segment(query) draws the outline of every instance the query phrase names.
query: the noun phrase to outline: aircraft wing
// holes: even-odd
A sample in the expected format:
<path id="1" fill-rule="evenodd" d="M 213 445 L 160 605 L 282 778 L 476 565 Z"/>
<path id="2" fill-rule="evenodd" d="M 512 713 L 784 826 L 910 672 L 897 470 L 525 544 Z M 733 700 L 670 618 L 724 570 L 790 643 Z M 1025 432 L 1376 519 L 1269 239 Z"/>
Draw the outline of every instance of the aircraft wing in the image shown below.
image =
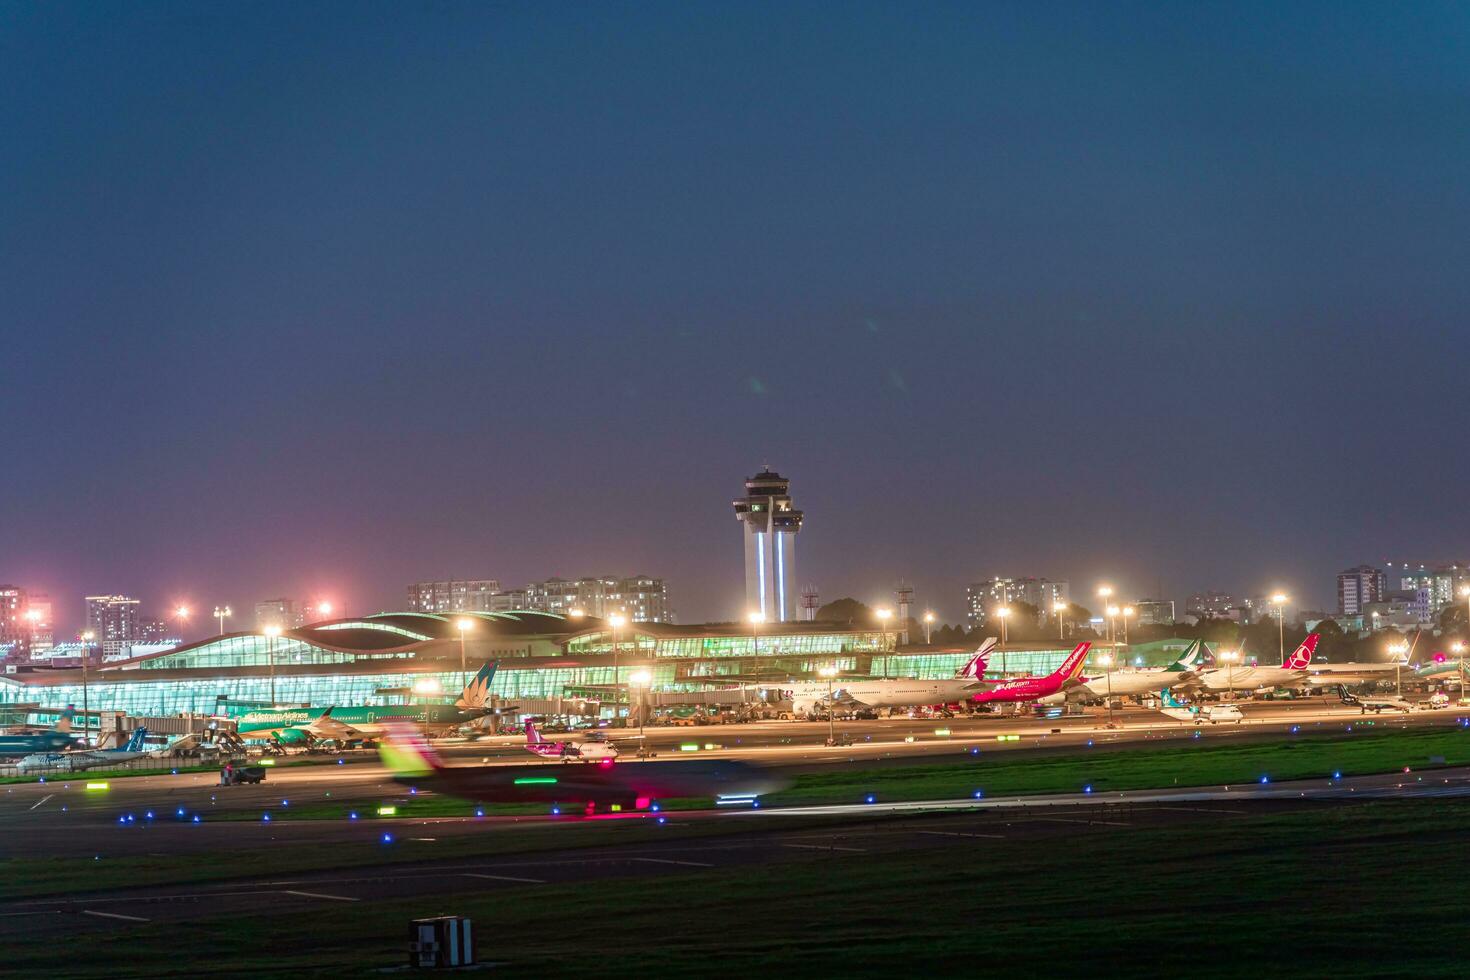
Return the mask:
<path id="1" fill-rule="evenodd" d="M 329 714 L 325 714 L 304 727 L 306 731 L 314 737 L 325 739 L 345 739 L 361 736 L 360 730 L 350 725 L 332 718 Z"/>
<path id="2" fill-rule="evenodd" d="M 851 708 L 868 707 L 867 703 L 855 697 L 845 690 L 841 689 L 834 690 L 831 700 L 833 704 Z M 824 703 L 827 699 L 823 698 L 818 700 Z"/>

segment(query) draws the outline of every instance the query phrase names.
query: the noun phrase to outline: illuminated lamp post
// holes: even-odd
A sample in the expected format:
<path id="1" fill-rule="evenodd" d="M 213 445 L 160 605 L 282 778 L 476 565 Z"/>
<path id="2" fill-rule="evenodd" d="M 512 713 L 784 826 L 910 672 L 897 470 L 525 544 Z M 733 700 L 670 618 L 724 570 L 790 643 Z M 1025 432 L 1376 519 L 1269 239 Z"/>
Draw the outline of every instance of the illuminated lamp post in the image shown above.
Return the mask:
<path id="1" fill-rule="evenodd" d="M 1105 653 L 1100 655 L 1097 662 L 1104 669 L 1107 681 L 1107 699 L 1108 719 L 1107 724 L 1110 729 L 1114 726 L 1113 701 L 1111 693 L 1111 677 L 1113 661 L 1112 655 Z"/>
<path id="2" fill-rule="evenodd" d="M 1460 641 L 1455 641 L 1451 646 L 1451 650 L 1457 655 L 1459 664 L 1459 699 L 1463 702 L 1465 698 L 1465 687 L 1466 679 L 1465 658 L 1464 653 L 1466 645 Z"/>
<path id="3" fill-rule="evenodd" d="M 1240 655 L 1238 651 L 1222 651 L 1219 658 L 1227 663 L 1227 685 L 1228 691 L 1227 696 L 1229 700 L 1233 700 L 1233 663 L 1238 659 Z"/>
<path id="4" fill-rule="evenodd" d="M 646 746 L 644 730 L 645 718 L 648 706 L 648 697 L 652 679 L 652 673 L 646 669 L 634 671 L 629 678 L 630 684 L 637 688 L 639 693 L 639 758 L 646 757 Z"/>
<path id="5" fill-rule="evenodd" d="M 187 620 L 191 614 L 191 610 L 186 605 L 180 605 L 174 609 L 174 618 L 176 618 L 180 627 L 180 642 L 182 645 L 184 632 L 186 628 Z"/>
<path id="6" fill-rule="evenodd" d="M 1121 611 L 1123 623 L 1123 646 L 1129 646 L 1128 632 L 1129 626 L 1128 620 L 1135 615 L 1137 610 L 1132 606 L 1124 606 Z"/>
<path id="7" fill-rule="evenodd" d="M 1276 593 L 1271 596 L 1270 602 L 1276 606 L 1276 612 L 1278 620 L 1279 648 L 1279 655 L 1283 664 L 1285 662 L 1284 651 L 1284 607 L 1289 597 L 1283 593 Z"/>
<path id="8" fill-rule="evenodd" d="M 428 709 L 430 696 L 442 693 L 442 685 L 436 677 L 426 677 L 415 681 L 412 686 L 412 691 L 420 696 L 423 733 L 425 739 L 429 739 L 429 714 Z"/>
<path id="9" fill-rule="evenodd" d="M 83 731 L 83 743 L 86 744 L 89 732 L 89 697 L 88 674 L 88 663 L 91 645 L 95 637 L 95 633 L 89 630 L 81 633 L 80 637 L 82 641 L 82 651 L 81 662 L 82 666 L 83 710 L 82 721 Z"/>
<path id="10" fill-rule="evenodd" d="M 275 662 L 274 658 L 275 640 L 281 633 L 281 627 L 273 624 L 264 627 L 263 632 L 267 639 L 269 674 L 269 693 L 272 706 L 276 706 Z"/>
<path id="11" fill-rule="evenodd" d="M 892 658 L 887 650 L 887 624 L 893 613 L 891 609 L 885 608 L 879 608 L 874 612 L 880 623 L 880 647 L 884 654 L 884 661 L 885 665 L 884 674 L 885 678 L 889 675 Z"/>
<path id="12" fill-rule="evenodd" d="M 1008 637 L 1007 622 L 1011 610 L 1006 606 L 1000 606 L 995 611 L 995 615 L 1000 621 L 1002 634 L 1000 647 L 1002 658 L 1001 672 L 1004 677 L 1008 674 L 1007 665 L 1007 641 Z"/>
<path id="13" fill-rule="evenodd" d="M 1116 647 L 1116 619 L 1121 610 L 1117 605 L 1109 605 L 1105 611 L 1108 618 L 1108 643 L 1110 647 Z"/>
<path id="14" fill-rule="evenodd" d="M 318 603 L 316 610 L 319 616 L 324 618 L 328 617 L 332 614 L 334 607 L 330 601 L 322 601 Z"/>
<path id="15" fill-rule="evenodd" d="M 612 647 L 614 672 L 613 685 L 614 711 L 614 723 L 618 718 L 618 708 L 621 698 L 621 682 L 619 676 L 619 631 L 626 623 L 626 617 L 618 612 L 608 616 L 608 622 L 612 629 Z"/>
<path id="16" fill-rule="evenodd" d="M 836 667 L 830 665 L 819 669 L 818 673 L 828 681 L 829 695 L 827 705 L 829 728 L 828 746 L 835 745 L 835 734 L 834 721 L 835 715 L 834 692 L 833 684 L 838 671 Z"/>
<path id="17" fill-rule="evenodd" d="M 1065 619 L 1065 615 L 1067 608 L 1067 603 L 1062 601 L 1054 601 L 1052 609 L 1058 621 L 1059 641 L 1064 641 L 1065 637 L 1064 631 Z"/>
<path id="18" fill-rule="evenodd" d="M 1097 588 L 1097 595 L 1102 599 L 1105 615 L 1107 609 L 1112 606 L 1110 599 L 1115 590 L 1110 586 L 1104 585 Z M 1111 622 L 1110 621 L 1108 641 L 1111 646 L 1112 641 Z"/>
<path id="19" fill-rule="evenodd" d="M 467 684 L 466 634 L 474 627 L 474 621 L 466 617 L 461 617 L 456 622 L 456 626 L 459 633 L 461 660 L 461 683 L 462 687 Z"/>
<path id="20" fill-rule="evenodd" d="M 219 625 L 218 631 L 220 635 L 223 635 L 224 629 L 224 619 L 232 615 L 232 610 L 227 606 L 216 606 L 212 614 L 217 618 Z"/>
<path id="21" fill-rule="evenodd" d="M 925 633 L 925 646 L 931 645 L 931 635 L 932 625 L 935 620 L 935 614 L 931 611 L 926 611 L 923 618 Z"/>

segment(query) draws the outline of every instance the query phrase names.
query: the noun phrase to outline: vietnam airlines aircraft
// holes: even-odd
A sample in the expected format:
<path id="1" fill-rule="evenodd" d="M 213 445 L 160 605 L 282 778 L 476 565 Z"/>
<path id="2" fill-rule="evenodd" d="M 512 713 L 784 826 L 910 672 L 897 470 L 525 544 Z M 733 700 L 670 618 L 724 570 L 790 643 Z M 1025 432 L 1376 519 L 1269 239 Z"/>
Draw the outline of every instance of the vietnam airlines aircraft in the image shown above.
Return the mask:
<path id="1" fill-rule="evenodd" d="M 14 758 L 44 752 L 55 752 L 71 746 L 74 742 L 71 732 L 71 725 L 75 707 L 68 705 L 50 731 L 35 733 L 24 733 L 0 735 L 0 757 Z"/>
<path id="2" fill-rule="evenodd" d="M 997 642 L 994 638 L 988 638 L 956 672 L 954 678 L 933 680 L 910 678 L 835 681 L 830 687 L 826 682 L 807 682 L 796 685 L 789 693 L 795 715 L 811 714 L 819 705 L 825 705 L 830 694 L 838 709 L 910 708 L 954 703 L 964 700 L 968 694 L 981 686 L 988 659 Z"/>
<path id="3" fill-rule="evenodd" d="M 1307 636 L 1301 645 L 1285 657 L 1281 666 L 1230 666 L 1203 671 L 1198 674 L 1196 683 L 1199 688 L 1209 692 L 1270 690 L 1283 687 L 1299 688 L 1308 686 L 1309 668 L 1320 638 L 1319 634 L 1314 633 Z"/>
<path id="4" fill-rule="evenodd" d="M 1136 696 L 1153 693 L 1163 687 L 1174 687 L 1192 680 L 1203 645 L 1203 641 L 1197 640 L 1192 642 L 1175 662 L 1165 667 L 1118 670 L 1080 679 L 1081 683 L 1065 691 L 1040 699 L 1044 703 L 1059 703 L 1064 700 L 1075 701 L 1091 701 L 1114 697 Z"/>
<path id="5" fill-rule="evenodd" d="M 979 691 L 968 694 L 966 699 L 974 703 L 999 703 L 1032 702 L 1060 693 L 1064 693 L 1080 683 L 1080 676 L 1091 642 L 1085 641 L 1078 644 L 1056 671 L 1043 677 L 1026 677 L 998 683 Z"/>
<path id="6" fill-rule="evenodd" d="M 134 730 L 128 741 L 121 749 L 88 749 L 66 752 L 48 752 L 32 754 L 21 759 L 16 765 L 17 772 L 24 774 L 31 772 L 77 772 L 126 762 L 152 755 L 144 746 L 147 730 L 141 727 Z"/>
<path id="7" fill-rule="evenodd" d="M 1171 689 L 1163 688 L 1160 692 L 1162 705 L 1159 710 L 1168 717 L 1200 724 L 1204 722 L 1215 724 L 1222 722 L 1232 722 L 1239 724 L 1243 722 L 1243 715 L 1236 704 L 1225 702 L 1219 702 L 1199 704 L 1184 704 L 1175 699 Z"/>

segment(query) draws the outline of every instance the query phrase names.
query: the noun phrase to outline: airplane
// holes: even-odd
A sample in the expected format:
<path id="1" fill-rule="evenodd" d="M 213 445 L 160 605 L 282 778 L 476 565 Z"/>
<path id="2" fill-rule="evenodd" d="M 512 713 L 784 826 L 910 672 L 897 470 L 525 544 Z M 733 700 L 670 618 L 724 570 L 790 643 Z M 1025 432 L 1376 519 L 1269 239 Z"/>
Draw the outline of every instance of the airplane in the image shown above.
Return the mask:
<path id="1" fill-rule="evenodd" d="M 564 762 L 579 760 L 583 762 L 597 762 L 619 758 L 619 752 L 615 744 L 605 740 L 593 739 L 579 743 L 547 741 L 536 728 L 534 722 L 528 720 L 525 724 L 526 747 L 529 752 L 547 759 L 559 759 Z"/>
<path id="2" fill-rule="evenodd" d="M 466 799 L 495 803 L 538 802 L 557 804 L 584 804 L 589 817 L 598 809 L 646 809 L 657 799 L 715 797 L 719 803 L 753 803 L 759 796 L 782 789 L 789 781 L 750 763 L 734 760 L 700 759 L 623 762 L 608 759 L 589 766 L 563 767 L 540 764 L 447 767 L 414 725 L 390 720 L 379 744 L 380 759 L 396 781 L 420 789 Z"/>
<path id="3" fill-rule="evenodd" d="M 1170 688 L 1166 687 L 1161 689 L 1161 713 L 1169 717 L 1198 724 L 1207 721 L 1214 725 L 1223 722 L 1233 722 L 1239 725 L 1243 720 L 1243 715 L 1236 704 L 1230 703 L 1183 704 L 1175 699 Z"/>
<path id="4" fill-rule="evenodd" d="M 1194 680 L 1194 685 L 1208 692 L 1269 690 L 1282 687 L 1305 687 L 1309 677 L 1308 669 L 1320 638 L 1320 634 L 1312 633 L 1293 651 L 1287 655 L 1279 667 L 1265 666 L 1236 666 L 1212 669 L 1199 672 Z"/>
<path id="5" fill-rule="evenodd" d="M 237 719 L 237 733 L 243 738 L 259 739 L 273 737 L 280 742 L 292 744 L 312 739 L 350 741 L 379 738 L 383 734 L 385 722 L 392 720 L 408 721 L 441 733 L 451 731 L 492 713 L 485 706 L 490 684 L 498 666 L 498 661 L 485 664 L 467 684 L 453 705 L 432 703 L 377 706 L 339 706 L 295 708 L 268 708 L 250 712 Z M 494 714 L 502 714 L 516 710 L 512 707 L 496 709 Z"/>
<path id="6" fill-rule="evenodd" d="M 965 695 L 972 703 L 1000 703 L 1031 702 L 1067 691 L 1079 683 L 1079 676 L 1091 645 L 1090 640 L 1078 644 L 1056 671 L 1043 677 L 1026 677 L 998 683 L 984 689 Z"/>
<path id="7" fill-rule="evenodd" d="M 794 715 L 810 715 L 820 706 L 825 706 L 830 694 L 836 708 L 849 710 L 918 707 L 953 703 L 963 700 L 967 694 L 981 685 L 990 654 L 997 644 L 996 638 L 987 638 L 964 665 L 958 668 L 953 679 L 930 680 L 914 678 L 855 680 L 836 682 L 830 685 L 824 682 L 807 682 L 797 685 L 783 695 L 791 700 Z"/>
<path id="8" fill-rule="evenodd" d="M 1064 691 L 1038 700 L 1042 703 L 1059 703 L 1065 700 L 1088 701 L 1148 694 L 1158 690 L 1161 686 L 1174 687 L 1193 679 L 1195 675 L 1195 665 L 1203 646 L 1203 641 L 1195 639 L 1175 662 L 1165 667 L 1118 670 L 1091 677 L 1079 677 L 1080 683 Z"/>
<path id="9" fill-rule="evenodd" d="M 1350 694 L 1344 685 L 1339 684 L 1336 689 L 1340 700 L 1343 704 L 1360 707 L 1361 713 L 1365 714 L 1370 710 L 1380 714 L 1385 710 L 1395 710 L 1409 713 L 1416 709 L 1416 705 L 1398 696 L 1382 697 Z"/>
<path id="10" fill-rule="evenodd" d="M 72 719 L 75 713 L 74 706 L 68 705 L 63 711 L 52 729 L 48 731 L 36 733 L 21 733 L 0 735 L 0 757 L 9 758 L 22 757 L 45 752 L 55 752 L 72 746 L 74 742 L 71 732 Z"/>
<path id="11" fill-rule="evenodd" d="M 120 749 L 85 749 L 67 752 L 49 752 L 32 754 L 21 759 L 16 765 L 17 772 L 24 774 L 30 772 L 78 772 L 90 769 L 117 764 L 152 755 L 153 751 L 143 748 L 147 730 L 141 727 L 134 730 L 127 743 Z"/>
<path id="12" fill-rule="evenodd" d="M 1408 653 L 1394 660 L 1379 662 L 1313 663 L 1307 667 L 1308 676 L 1303 685 L 1312 688 L 1371 683 L 1393 676 L 1395 672 L 1409 667 Z"/>

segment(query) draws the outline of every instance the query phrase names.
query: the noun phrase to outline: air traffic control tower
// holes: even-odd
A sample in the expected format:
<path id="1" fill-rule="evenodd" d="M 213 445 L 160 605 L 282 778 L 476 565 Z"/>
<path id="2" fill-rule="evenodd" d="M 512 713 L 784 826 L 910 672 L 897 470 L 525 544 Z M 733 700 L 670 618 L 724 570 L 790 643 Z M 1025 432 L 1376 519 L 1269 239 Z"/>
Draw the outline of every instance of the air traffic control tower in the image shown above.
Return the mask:
<path id="1" fill-rule="evenodd" d="M 750 612 L 759 612 L 766 622 L 787 622 L 798 620 L 795 556 L 795 539 L 802 526 L 803 512 L 793 508 L 789 492 L 789 480 L 767 468 L 745 481 L 745 496 L 732 502 L 738 518 L 745 526 L 745 561 L 746 595 Z"/>

